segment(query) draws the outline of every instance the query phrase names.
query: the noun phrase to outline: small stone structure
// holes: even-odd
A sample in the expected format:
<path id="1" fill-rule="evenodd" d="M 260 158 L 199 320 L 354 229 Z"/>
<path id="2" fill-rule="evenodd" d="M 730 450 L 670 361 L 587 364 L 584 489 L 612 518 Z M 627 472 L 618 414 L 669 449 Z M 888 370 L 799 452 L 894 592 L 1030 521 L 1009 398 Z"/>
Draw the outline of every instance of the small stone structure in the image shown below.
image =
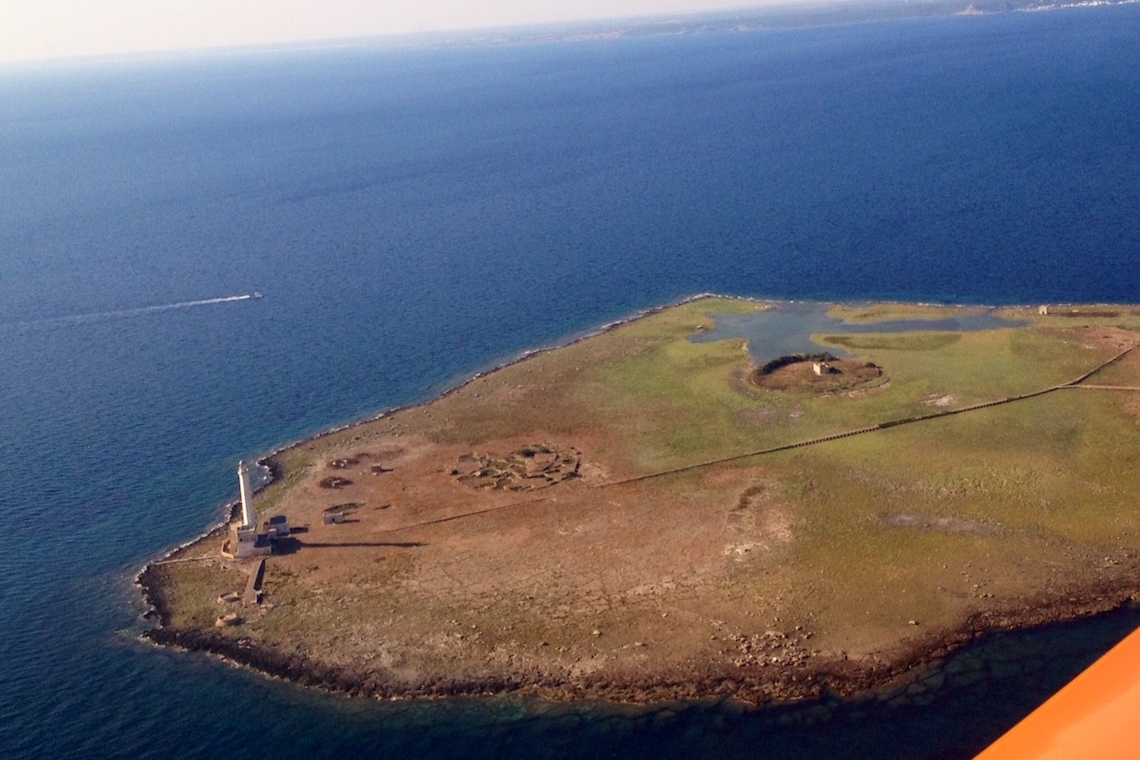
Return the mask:
<path id="1" fill-rule="evenodd" d="M 264 526 L 266 535 L 271 539 L 288 537 L 291 532 L 286 516 L 282 515 L 275 515 L 265 522 Z"/>
<path id="2" fill-rule="evenodd" d="M 828 362 L 824 361 L 815 361 L 813 364 L 813 371 L 815 375 L 820 376 L 831 374 L 834 370 Z"/>
<path id="3" fill-rule="evenodd" d="M 241 598 L 242 606 L 255 606 L 260 605 L 266 565 L 266 561 L 263 557 L 251 571 L 248 578 L 246 586 Z"/>
<path id="4" fill-rule="evenodd" d="M 237 613 L 231 612 L 217 617 L 214 626 L 220 628 L 229 627 L 241 624 L 242 620 Z"/>
<path id="5" fill-rule="evenodd" d="M 473 488 L 503 491 L 531 491 L 578 477 L 581 464 L 581 452 L 573 448 L 560 449 L 549 444 L 537 444 L 524 447 L 501 458 L 475 453 L 463 455 L 450 474 L 461 483 Z"/>

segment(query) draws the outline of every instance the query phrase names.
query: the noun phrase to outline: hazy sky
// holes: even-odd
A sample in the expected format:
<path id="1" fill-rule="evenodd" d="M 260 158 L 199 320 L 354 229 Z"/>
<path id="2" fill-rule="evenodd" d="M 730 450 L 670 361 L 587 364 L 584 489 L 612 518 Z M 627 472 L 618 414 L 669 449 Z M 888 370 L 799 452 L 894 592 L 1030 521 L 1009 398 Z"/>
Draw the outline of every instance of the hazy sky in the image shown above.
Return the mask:
<path id="1" fill-rule="evenodd" d="M 674 13 L 777 4 L 788 0 L 544 0 L 285 0 L 0 0 L 0 62 L 142 51 L 171 50 L 438 30 L 584 19 Z"/>

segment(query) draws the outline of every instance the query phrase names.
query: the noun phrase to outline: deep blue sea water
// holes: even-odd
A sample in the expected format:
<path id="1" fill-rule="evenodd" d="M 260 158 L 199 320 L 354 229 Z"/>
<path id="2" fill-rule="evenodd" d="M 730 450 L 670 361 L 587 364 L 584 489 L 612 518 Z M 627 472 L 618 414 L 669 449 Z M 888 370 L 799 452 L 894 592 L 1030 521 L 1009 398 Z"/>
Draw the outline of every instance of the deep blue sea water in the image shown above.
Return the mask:
<path id="1" fill-rule="evenodd" d="M 654 305 L 701 291 L 790 299 L 895 299 L 981 303 L 1140 300 L 1140 6 L 1060 12 L 872 23 L 840 27 L 496 47 L 304 49 L 30 65 L 0 71 L 0 757 L 381 757 L 967 757 L 1139 622 L 1137 613 L 996 639 L 972 657 L 1037 664 L 1002 668 L 923 707 L 840 707 L 826 720 L 801 708 L 751 713 L 709 704 L 652 712 L 587 705 L 554 708 L 512 700 L 396 705 L 343 699 L 264 679 L 211 660 L 139 644 L 141 607 L 131 581 L 140 564 L 209 527 L 235 492 L 233 464 L 319 430 L 430 396 L 476 371 Z M 138 309 L 255 292 L 265 298 L 163 310 Z"/>

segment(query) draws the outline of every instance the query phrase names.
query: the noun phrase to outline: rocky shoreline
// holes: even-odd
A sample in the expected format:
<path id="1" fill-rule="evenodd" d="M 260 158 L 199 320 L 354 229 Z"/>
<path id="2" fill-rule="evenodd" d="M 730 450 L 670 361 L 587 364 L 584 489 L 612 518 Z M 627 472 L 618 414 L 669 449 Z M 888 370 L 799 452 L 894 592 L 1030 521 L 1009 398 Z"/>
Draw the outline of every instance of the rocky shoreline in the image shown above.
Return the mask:
<path id="1" fill-rule="evenodd" d="M 595 675 L 561 679 L 521 671 L 473 680 L 429 676 L 416 684 L 388 682 L 371 674 L 363 676 L 320 660 L 208 631 L 171 629 L 162 564 L 150 564 L 137 579 L 156 625 L 142 636 L 157 645 L 213 655 L 266 676 L 283 679 L 304 686 L 352 696 L 379 699 L 433 699 L 516 694 L 556 702 L 599 700 L 619 703 L 648 704 L 725 698 L 751 706 L 791 703 L 828 696 L 851 699 L 882 690 L 994 632 L 1023 630 L 1104 614 L 1140 604 L 1140 562 L 1115 582 L 1104 582 L 1083 590 L 1069 589 L 1060 594 L 1027 602 L 1018 609 L 982 610 L 971 615 L 954 631 L 931 631 L 903 650 L 860 661 L 835 658 L 795 658 L 778 666 L 739 666 L 726 662 L 694 663 L 693 670 L 624 681 Z"/>

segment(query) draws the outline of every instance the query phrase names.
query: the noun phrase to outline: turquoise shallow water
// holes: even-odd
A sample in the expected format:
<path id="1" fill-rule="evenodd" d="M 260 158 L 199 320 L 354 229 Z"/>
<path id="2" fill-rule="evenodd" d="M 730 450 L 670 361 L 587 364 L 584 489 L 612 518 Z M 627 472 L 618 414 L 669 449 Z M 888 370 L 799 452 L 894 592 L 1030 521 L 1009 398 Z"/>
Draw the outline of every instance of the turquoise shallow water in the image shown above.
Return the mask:
<path id="1" fill-rule="evenodd" d="M 652 714 L 592 706 L 558 708 L 496 700 L 443 704 L 377 705 L 310 693 L 202 658 L 154 649 L 138 642 L 141 609 L 131 579 L 142 563 L 207 528 L 234 495 L 233 462 L 385 408 L 426 399 L 472 373 L 654 305 L 704 290 L 774 298 L 943 300 L 957 302 L 1140 301 L 1140 185 L 1140 9 L 1126 8 L 866 24 L 844 27 L 494 48 L 309 50 L 41 65 L 0 71 L 0 636 L 0 753 L 5 757 L 325 757 L 402 752 L 410 756 L 830 757 L 856 746 L 861 757 L 962 757 L 1138 621 L 1125 615 L 1001 642 L 1058 668 L 1043 681 L 1009 666 L 928 704 L 833 712 L 826 731 L 796 710 L 754 714 L 708 705 Z M 258 291 L 263 299 L 156 308 Z M 1005 717 L 976 714 L 982 700 L 1008 706 Z"/>

